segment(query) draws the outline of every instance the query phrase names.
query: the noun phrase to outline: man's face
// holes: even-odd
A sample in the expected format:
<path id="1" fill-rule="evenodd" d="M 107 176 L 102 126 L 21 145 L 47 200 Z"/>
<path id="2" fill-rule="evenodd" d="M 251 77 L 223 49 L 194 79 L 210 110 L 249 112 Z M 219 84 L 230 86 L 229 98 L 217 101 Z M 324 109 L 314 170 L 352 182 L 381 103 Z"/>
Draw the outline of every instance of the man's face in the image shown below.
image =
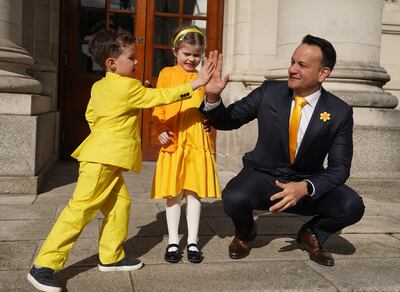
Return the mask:
<path id="1" fill-rule="evenodd" d="M 291 59 L 291 64 L 288 69 L 288 87 L 294 91 L 296 95 L 303 96 L 307 96 L 315 92 L 319 89 L 321 84 L 329 75 L 331 70 L 327 67 L 322 67 L 322 50 L 317 46 L 313 45 L 301 44 L 295 50 Z"/>

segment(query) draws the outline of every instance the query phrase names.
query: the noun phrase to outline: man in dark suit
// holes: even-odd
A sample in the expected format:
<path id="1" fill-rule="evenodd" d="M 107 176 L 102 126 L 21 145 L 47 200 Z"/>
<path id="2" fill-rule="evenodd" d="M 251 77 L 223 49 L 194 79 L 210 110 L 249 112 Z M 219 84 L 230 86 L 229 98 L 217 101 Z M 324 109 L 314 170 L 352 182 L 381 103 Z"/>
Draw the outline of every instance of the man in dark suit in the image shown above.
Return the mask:
<path id="1" fill-rule="evenodd" d="M 235 236 L 229 247 L 229 256 L 234 259 L 246 257 L 257 234 L 252 212 L 256 209 L 274 212 L 289 212 L 314 217 L 300 228 L 296 240 L 299 246 L 310 254 L 310 259 L 322 265 L 334 266 L 333 256 L 321 246 L 330 235 L 360 220 L 364 212 L 364 205 L 360 196 L 353 190 L 344 184 L 349 176 L 353 150 L 352 133 L 353 125 L 352 108 L 339 98 L 325 90 L 321 85 L 330 74 L 336 62 L 336 52 L 331 42 L 307 34 L 293 53 L 288 71 L 288 81 L 266 81 L 247 96 L 227 107 L 221 102 L 220 93 L 226 85 L 228 78 L 221 79 L 222 56 L 218 56 L 218 67 L 210 83 L 206 86 L 207 98 L 200 108 L 215 128 L 221 130 L 229 130 L 236 129 L 256 118 L 258 123 L 258 139 L 254 149 L 243 156 L 243 168 L 237 176 L 230 180 L 223 191 L 223 203 L 226 214 L 231 217 L 235 227 Z M 327 155 L 327 168 L 322 165 Z"/>

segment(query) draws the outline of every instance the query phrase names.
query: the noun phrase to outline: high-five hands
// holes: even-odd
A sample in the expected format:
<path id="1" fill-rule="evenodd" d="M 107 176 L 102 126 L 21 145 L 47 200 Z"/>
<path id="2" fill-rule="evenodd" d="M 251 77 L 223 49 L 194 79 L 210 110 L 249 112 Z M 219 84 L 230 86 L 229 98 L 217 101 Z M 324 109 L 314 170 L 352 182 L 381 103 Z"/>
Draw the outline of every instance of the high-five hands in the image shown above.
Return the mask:
<path id="1" fill-rule="evenodd" d="M 191 82 L 191 83 L 193 90 L 205 85 L 209 82 L 213 75 L 217 64 L 215 60 L 215 63 L 213 58 L 205 58 L 205 62 L 198 74 L 198 75 L 197 79 Z"/>
<path id="2" fill-rule="evenodd" d="M 211 79 L 205 86 L 206 91 L 207 99 L 208 102 L 213 103 L 217 102 L 220 98 L 220 94 L 224 88 L 225 88 L 227 83 L 229 80 L 229 75 L 225 75 L 222 79 L 222 73 L 223 55 L 219 54 L 217 50 L 213 50 L 215 51 L 210 51 L 208 59 L 212 59 L 216 66 Z"/>
<path id="3" fill-rule="evenodd" d="M 272 202 L 280 198 L 279 202 L 278 202 L 269 208 L 269 211 L 274 212 L 281 212 L 293 206 L 295 206 L 300 199 L 308 194 L 307 189 L 307 183 L 302 181 L 303 182 L 295 182 L 283 183 L 276 180 L 275 182 L 278 187 L 282 189 L 282 191 L 275 194 L 270 198 Z"/>
<path id="4" fill-rule="evenodd" d="M 209 82 L 213 75 L 215 71 L 217 64 L 217 63 L 214 59 L 205 57 L 205 62 L 200 71 L 199 70 L 198 78 L 204 82 L 203 85 L 207 84 Z"/>

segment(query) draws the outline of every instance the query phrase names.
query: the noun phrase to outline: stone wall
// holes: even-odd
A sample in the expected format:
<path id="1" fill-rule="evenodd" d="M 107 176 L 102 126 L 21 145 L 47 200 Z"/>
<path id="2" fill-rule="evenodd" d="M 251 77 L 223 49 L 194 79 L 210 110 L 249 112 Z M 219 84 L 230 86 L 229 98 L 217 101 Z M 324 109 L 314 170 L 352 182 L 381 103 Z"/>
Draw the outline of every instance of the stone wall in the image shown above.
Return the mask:
<path id="1" fill-rule="evenodd" d="M 371 178 L 400 177 L 400 112 L 394 109 L 398 103 L 397 97 L 400 77 L 400 60 L 399 55 L 400 41 L 398 34 L 400 17 L 398 0 L 385 1 L 377 0 L 357 0 L 319 1 L 317 6 L 312 0 L 296 1 L 285 0 L 275 1 L 243 1 L 229 1 L 225 8 L 224 44 L 225 70 L 230 73 L 232 79 L 222 94 L 225 105 L 227 105 L 245 96 L 253 89 L 260 85 L 264 78 L 271 79 L 286 79 L 290 56 L 305 34 L 309 33 L 326 38 L 334 44 L 338 54 L 338 62 L 331 76 L 323 86 L 354 106 L 354 155 L 351 176 L 359 178 Z M 237 171 L 242 167 L 241 158 L 245 152 L 252 150 L 255 144 L 258 133 L 257 124 L 253 122 L 237 130 L 217 133 L 217 160 L 220 171 L 227 169 Z M 250 44 L 254 38 L 259 43 L 254 47 Z M 258 48 L 262 48 L 263 55 L 257 55 Z"/>
<path id="2" fill-rule="evenodd" d="M 394 95 L 400 100 L 400 28 L 400 0 L 386 0 L 383 10 L 382 31 L 380 62 L 386 69 L 391 77 L 391 79 L 383 88 Z M 398 104 L 397 109 L 400 109 L 400 104 Z"/>
<path id="3" fill-rule="evenodd" d="M 40 189 L 41 182 L 58 158 L 58 144 L 59 114 L 57 110 L 57 63 L 52 62 L 58 58 L 59 10 L 59 0 L 5 0 L 0 2 L 0 131 L 0 194 L 38 193 Z"/>

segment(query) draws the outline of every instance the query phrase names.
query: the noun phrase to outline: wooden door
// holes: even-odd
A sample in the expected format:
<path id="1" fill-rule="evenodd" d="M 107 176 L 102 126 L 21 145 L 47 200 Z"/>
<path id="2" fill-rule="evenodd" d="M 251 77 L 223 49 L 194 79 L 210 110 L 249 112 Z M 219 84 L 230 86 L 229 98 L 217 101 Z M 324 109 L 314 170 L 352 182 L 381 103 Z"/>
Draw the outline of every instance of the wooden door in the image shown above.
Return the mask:
<path id="1" fill-rule="evenodd" d="M 71 154 L 89 134 L 89 129 L 85 117 L 85 113 L 90 94 L 90 90 L 93 83 L 101 78 L 104 74 L 99 66 L 93 63 L 88 48 L 88 44 L 93 34 L 103 29 L 116 29 L 120 27 L 131 32 L 135 35 L 143 34 L 145 27 L 146 1 L 124 0 L 70 0 L 62 2 L 62 14 L 60 62 L 60 92 L 62 97 L 61 110 L 62 117 L 61 154 L 62 158 L 69 158 Z M 137 56 L 139 60 L 144 60 L 144 45 L 137 45 Z M 136 72 L 136 78 L 142 79 L 144 62 L 139 62 Z"/>
<path id="2" fill-rule="evenodd" d="M 171 49 L 171 44 L 172 34 L 175 28 L 181 25 L 196 25 L 207 35 L 207 51 L 217 49 L 221 52 L 222 42 L 222 32 L 223 0 L 148 0 L 146 28 L 146 48 L 144 76 L 146 83 L 150 83 L 155 86 L 157 77 L 161 69 L 166 66 L 171 66 L 175 65 L 175 59 Z M 144 110 L 142 124 L 142 143 L 143 157 L 147 160 L 156 160 L 160 145 L 158 141 L 157 134 L 151 122 L 151 110 Z"/>
<path id="3" fill-rule="evenodd" d="M 91 85 L 104 75 L 100 67 L 93 63 L 88 50 L 88 44 L 92 35 L 102 29 L 116 29 L 120 27 L 133 33 L 136 40 L 136 56 L 138 60 L 135 77 L 143 82 L 148 79 L 154 87 L 159 71 L 165 66 L 174 65 L 174 59 L 170 49 L 169 41 L 173 29 L 177 26 L 183 24 L 195 24 L 207 32 L 208 49 L 221 49 L 222 23 L 222 0 L 64 0 L 61 7 L 62 15 L 60 47 L 60 80 L 59 84 L 60 106 L 62 118 L 61 133 L 61 158 L 69 158 L 71 154 L 88 135 L 89 130 L 85 117 L 85 113 L 90 94 Z M 143 115 L 142 126 L 142 137 L 143 159 L 148 160 L 156 159 L 159 145 L 151 125 L 150 110 L 146 110 Z"/>

